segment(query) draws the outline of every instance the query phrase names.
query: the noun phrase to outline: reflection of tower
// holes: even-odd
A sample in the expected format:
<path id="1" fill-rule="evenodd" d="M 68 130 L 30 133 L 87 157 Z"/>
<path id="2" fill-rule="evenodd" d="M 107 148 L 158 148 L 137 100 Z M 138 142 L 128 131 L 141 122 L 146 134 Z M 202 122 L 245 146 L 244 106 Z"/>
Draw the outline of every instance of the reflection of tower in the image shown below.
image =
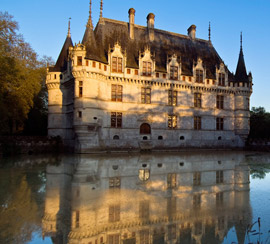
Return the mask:
<path id="1" fill-rule="evenodd" d="M 48 165 L 46 171 L 46 194 L 44 216 L 42 222 L 43 236 L 50 236 L 54 243 L 67 243 L 67 238 L 70 228 L 69 224 L 70 222 L 70 187 L 73 171 L 73 164 L 68 164 L 67 160 L 63 159 L 66 163 L 62 163 L 58 166 Z"/>

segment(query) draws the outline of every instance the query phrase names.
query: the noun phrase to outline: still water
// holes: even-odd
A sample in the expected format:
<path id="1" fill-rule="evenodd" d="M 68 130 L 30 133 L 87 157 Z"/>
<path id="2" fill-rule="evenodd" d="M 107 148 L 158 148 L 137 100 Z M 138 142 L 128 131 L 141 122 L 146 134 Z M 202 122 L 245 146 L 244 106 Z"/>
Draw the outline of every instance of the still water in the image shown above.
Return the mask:
<path id="1" fill-rule="evenodd" d="M 224 151 L 216 152 L 202 152 L 163 154 L 99 155 L 31 156 L 1 160 L 0 177 L 0 243 L 43 243 L 97 244 L 106 243 L 110 244 L 155 243 L 258 243 L 270 243 L 270 154 L 249 153 Z"/>

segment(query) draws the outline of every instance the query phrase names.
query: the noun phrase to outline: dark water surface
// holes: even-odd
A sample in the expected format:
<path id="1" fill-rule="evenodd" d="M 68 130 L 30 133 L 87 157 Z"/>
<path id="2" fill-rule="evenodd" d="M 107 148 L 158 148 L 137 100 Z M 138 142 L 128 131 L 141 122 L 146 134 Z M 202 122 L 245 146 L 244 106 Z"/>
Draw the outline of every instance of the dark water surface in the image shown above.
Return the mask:
<path id="1" fill-rule="evenodd" d="M 103 243 L 114 244 L 127 244 L 138 243 L 142 244 L 177 243 L 258 243 L 270 243 L 270 154 L 223 151 L 209 152 L 170 153 L 162 154 L 102 155 L 25 156 L 18 158 L 1 159 L 0 168 L 0 243 L 42 243 L 99 244 Z"/>

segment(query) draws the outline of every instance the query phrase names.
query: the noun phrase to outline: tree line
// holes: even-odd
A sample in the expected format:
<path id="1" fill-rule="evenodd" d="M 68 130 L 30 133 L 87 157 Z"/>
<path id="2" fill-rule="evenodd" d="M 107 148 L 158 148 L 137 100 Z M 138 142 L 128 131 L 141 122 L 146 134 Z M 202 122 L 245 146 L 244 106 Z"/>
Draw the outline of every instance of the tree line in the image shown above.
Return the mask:
<path id="1" fill-rule="evenodd" d="M 6 12 L 0 12 L 0 135 L 24 133 L 29 134 L 46 134 L 47 120 L 47 94 L 45 85 L 46 73 L 46 64 L 52 62 L 51 58 L 45 57 L 39 58 L 36 52 L 31 47 L 29 43 L 25 42 L 22 35 L 18 32 L 19 30 L 18 23 Z"/>

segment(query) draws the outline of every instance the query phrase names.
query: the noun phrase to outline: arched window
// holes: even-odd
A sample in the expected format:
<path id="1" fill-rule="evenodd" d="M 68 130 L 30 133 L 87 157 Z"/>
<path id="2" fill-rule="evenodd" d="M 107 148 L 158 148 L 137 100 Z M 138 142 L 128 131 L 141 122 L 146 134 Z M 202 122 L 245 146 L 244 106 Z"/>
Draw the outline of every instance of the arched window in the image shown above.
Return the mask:
<path id="1" fill-rule="evenodd" d="M 145 123 L 143 123 L 140 127 L 140 134 L 151 134 L 151 128 L 149 124 Z"/>
<path id="2" fill-rule="evenodd" d="M 114 135 L 113 138 L 113 140 L 119 140 L 119 136 L 118 135 Z"/>

